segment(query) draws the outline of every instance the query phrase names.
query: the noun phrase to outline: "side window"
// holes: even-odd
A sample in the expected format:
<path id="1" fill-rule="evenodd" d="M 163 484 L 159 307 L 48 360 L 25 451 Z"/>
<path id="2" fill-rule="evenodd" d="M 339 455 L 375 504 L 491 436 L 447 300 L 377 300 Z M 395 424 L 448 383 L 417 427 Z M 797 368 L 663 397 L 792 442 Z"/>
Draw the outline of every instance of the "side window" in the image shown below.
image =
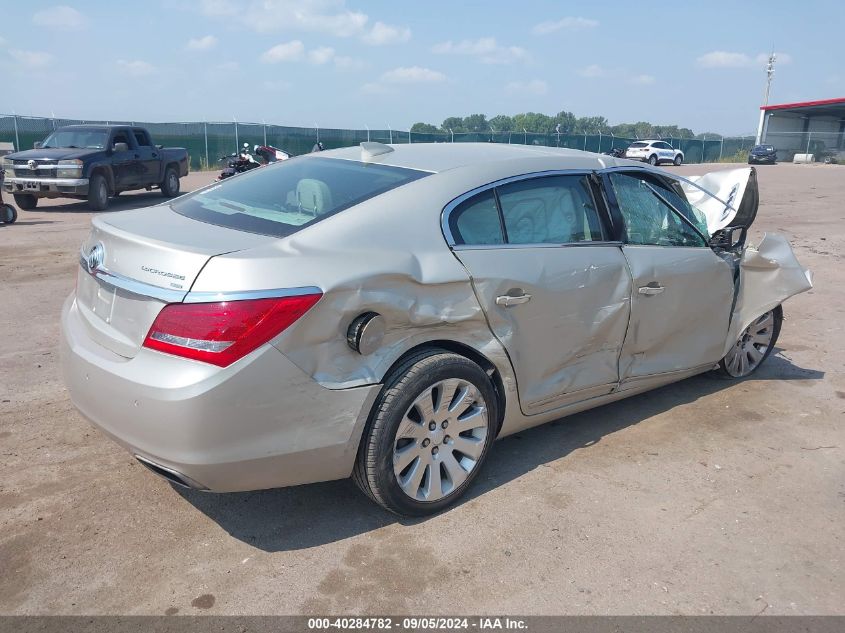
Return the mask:
<path id="1" fill-rule="evenodd" d="M 604 236 L 593 196 L 586 176 L 574 175 L 535 178 L 516 182 L 498 187 L 498 192 L 508 243 L 513 244 L 567 243 L 602 240 Z"/>
<path id="2" fill-rule="evenodd" d="M 673 207 L 688 219 L 695 226 L 701 230 L 701 222 L 680 188 L 670 187 L 659 180 L 650 176 L 619 173 L 611 173 L 609 177 L 621 214 L 625 223 L 628 243 L 641 245 L 678 246 L 702 247 L 707 245 L 702 236 L 680 218 L 672 209 Z M 702 233 L 707 236 L 706 223 L 704 222 Z"/>
<path id="3" fill-rule="evenodd" d="M 449 219 L 450 229 L 456 244 L 477 245 L 504 244 L 504 239 L 498 211 L 492 189 L 463 202 L 451 212 Z"/>
<path id="4" fill-rule="evenodd" d="M 112 142 L 113 147 L 118 143 L 125 143 L 129 149 L 132 145 L 129 140 L 127 133 L 121 130 L 115 133 Z"/>
<path id="5" fill-rule="evenodd" d="M 138 129 L 133 129 L 133 134 L 137 143 L 139 147 L 151 146 L 148 135 L 144 130 Z"/>

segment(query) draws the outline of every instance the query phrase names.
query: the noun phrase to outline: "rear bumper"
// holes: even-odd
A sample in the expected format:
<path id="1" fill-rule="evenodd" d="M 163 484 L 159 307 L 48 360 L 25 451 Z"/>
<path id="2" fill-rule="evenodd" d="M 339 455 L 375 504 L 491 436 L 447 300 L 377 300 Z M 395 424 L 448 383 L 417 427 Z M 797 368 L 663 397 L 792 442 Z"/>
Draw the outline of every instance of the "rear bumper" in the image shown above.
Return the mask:
<path id="1" fill-rule="evenodd" d="M 39 197 L 69 195 L 79 195 L 84 196 L 88 194 L 89 179 L 85 178 L 77 179 L 37 178 L 28 178 L 13 176 L 7 176 L 3 184 L 4 190 L 9 193 L 16 194 L 31 194 Z"/>
<path id="2" fill-rule="evenodd" d="M 350 476 L 365 422 L 380 385 L 340 390 L 325 389 L 268 344 L 225 369 L 182 359 L 142 348 L 131 360 L 114 353 L 91 340 L 72 294 L 63 306 L 61 321 L 61 353 L 64 378 L 73 403 L 85 417 L 156 472 L 174 481 L 165 472 L 177 473 L 190 487 L 221 492 L 263 489 L 344 478 Z"/>

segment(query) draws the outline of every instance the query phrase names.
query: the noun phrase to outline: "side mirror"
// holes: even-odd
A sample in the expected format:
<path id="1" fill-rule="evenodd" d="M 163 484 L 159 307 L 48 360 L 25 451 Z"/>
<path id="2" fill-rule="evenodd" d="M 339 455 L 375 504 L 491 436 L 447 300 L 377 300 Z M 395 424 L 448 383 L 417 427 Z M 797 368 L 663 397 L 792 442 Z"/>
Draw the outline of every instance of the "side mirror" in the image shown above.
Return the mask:
<path id="1" fill-rule="evenodd" d="M 164 148 L 164 146 L 159 144 L 155 146 L 156 148 L 160 150 Z"/>
<path id="2" fill-rule="evenodd" d="M 128 144 L 126 143 L 121 142 L 117 142 L 115 143 L 114 144 L 113 151 L 116 152 L 124 152 L 128 151 Z"/>
<path id="3" fill-rule="evenodd" d="M 33 148 L 36 149 L 41 149 L 43 145 L 43 143 L 41 142 L 34 142 L 33 144 Z"/>
<path id="4" fill-rule="evenodd" d="M 726 227 L 713 234 L 709 243 L 712 248 L 718 248 L 724 250 L 735 250 L 744 246 L 747 235 L 747 227 Z"/>

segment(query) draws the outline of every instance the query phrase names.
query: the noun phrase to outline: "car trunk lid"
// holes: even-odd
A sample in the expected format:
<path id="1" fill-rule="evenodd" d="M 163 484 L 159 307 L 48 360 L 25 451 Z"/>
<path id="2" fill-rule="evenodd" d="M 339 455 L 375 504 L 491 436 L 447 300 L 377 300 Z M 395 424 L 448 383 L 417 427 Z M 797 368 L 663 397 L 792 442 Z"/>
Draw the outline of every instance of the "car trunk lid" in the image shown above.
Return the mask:
<path id="1" fill-rule="evenodd" d="M 81 248 L 76 295 L 77 305 L 92 338 L 104 347 L 124 357 L 131 358 L 137 353 L 154 319 L 165 304 L 182 301 L 199 273 L 211 257 L 262 245 L 276 238 L 242 232 L 196 221 L 175 213 L 166 204 L 161 206 L 97 217 L 92 223 L 92 231 Z"/>

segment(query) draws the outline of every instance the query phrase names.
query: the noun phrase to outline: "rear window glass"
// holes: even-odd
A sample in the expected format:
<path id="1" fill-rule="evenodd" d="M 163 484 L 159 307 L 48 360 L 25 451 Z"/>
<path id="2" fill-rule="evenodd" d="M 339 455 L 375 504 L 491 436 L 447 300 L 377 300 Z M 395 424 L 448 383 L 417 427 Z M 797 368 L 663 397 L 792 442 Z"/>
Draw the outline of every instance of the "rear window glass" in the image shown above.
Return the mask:
<path id="1" fill-rule="evenodd" d="M 634 142 L 629 145 L 629 147 L 634 148 L 640 148 L 647 147 L 649 143 L 643 142 Z"/>
<path id="2" fill-rule="evenodd" d="M 422 171 L 339 159 L 302 157 L 280 162 L 232 177 L 219 184 L 183 197 L 171 204 L 173 210 L 184 216 L 204 222 L 254 233 L 284 237 L 350 207 L 430 174 Z"/>

